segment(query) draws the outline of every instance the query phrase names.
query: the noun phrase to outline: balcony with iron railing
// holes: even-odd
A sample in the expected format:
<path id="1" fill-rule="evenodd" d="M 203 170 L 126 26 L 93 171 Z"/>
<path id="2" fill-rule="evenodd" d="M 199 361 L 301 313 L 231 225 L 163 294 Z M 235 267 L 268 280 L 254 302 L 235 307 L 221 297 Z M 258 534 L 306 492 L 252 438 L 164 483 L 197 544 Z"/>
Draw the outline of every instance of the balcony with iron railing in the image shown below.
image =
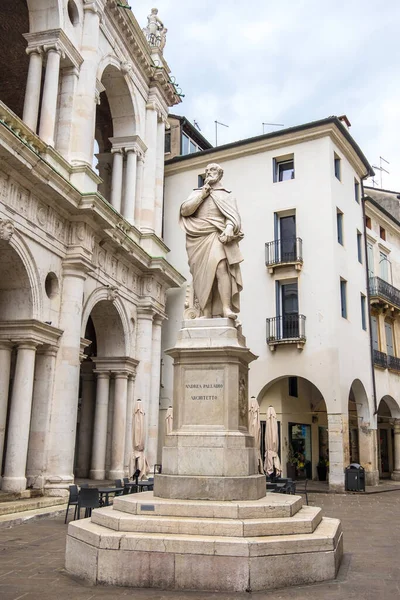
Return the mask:
<path id="1" fill-rule="evenodd" d="M 400 373 L 400 358 L 394 356 L 388 355 L 387 360 L 387 368 L 392 371 L 394 371 Z"/>
<path id="2" fill-rule="evenodd" d="M 394 309 L 400 310 L 400 290 L 395 287 L 391 284 L 380 277 L 375 276 L 369 278 L 369 290 L 371 303 L 388 305 Z"/>
<path id="3" fill-rule="evenodd" d="M 280 239 L 269 242 L 265 244 L 265 263 L 271 275 L 277 267 L 293 266 L 297 270 L 301 270 L 303 262 L 302 243 L 302 239 L 298 237 L 292 237 L 294 238 Z"/>
<path id="4" fill-rule="evenodd" d="M 387 354 L 375 349 L 373 351 L 373 358 L 374 366 L 376 366 L 380 368 L 385 369 L 387 368 L 387 361 L 388 357 Z"/>
<path id="5" fill-rule="evenodd" d="M 276 345 L 296 344 L 299 349 L 302 349 L 306 341 L 305 326 L 306 317 L 304 315 L 296 314 L 289 314 L 282 316 L 278 316 L 266 319 L 266 340 L 271 350 L 275 350 Z"/>

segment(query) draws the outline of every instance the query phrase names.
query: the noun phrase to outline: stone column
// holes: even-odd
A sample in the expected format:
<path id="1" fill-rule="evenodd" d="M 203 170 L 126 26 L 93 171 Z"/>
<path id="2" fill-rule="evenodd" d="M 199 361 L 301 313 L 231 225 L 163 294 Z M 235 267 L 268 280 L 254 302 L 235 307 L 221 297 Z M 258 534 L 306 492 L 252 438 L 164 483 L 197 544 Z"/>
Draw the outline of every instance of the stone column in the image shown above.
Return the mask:
<path id="1" fill-rule="evenodd" d="M 136 150 L 132 148 L 128 148 L 126 151 L 126 159 L 124 195 L 123 216 L 128 222 L 132 224 L 134 223 L 135 208 L 136 188 L 137 166 L 137 157 Z"/>
<path id="2" fill-rule="evenodd" d="M 123 154 L 121 149 L 115 149 L 117 150 L 112 150 L 113 156 L 112 178 L 111 187 L 111 204 L 120 214 L 121 210 L 122 192 L 123 168 Z"/>
<path id="3" fill-rule="evenodd" d="M 108 411 L 110 380 L 110 376 L 108 372 L 97 372 L 97 388 L 95 414 L 93 434 L 93 442 L 91 462 L 90 478 L 96 480 L 101 480 L 105 479 L 105 469 L 106 451 L 107 433 Z"/>
<path id="4" fill-rule="evenodd" d="M 43 92 L 40 120 L 39 135 L 45 143 L 54 146 L 54 138 L 56 118 L 60 66 L 61 50 L 56 45 L 48 48 L 44 47 L 47 52 L 47 58 L 46 71 Z"/>
<path id="5" fill-rule="evenodd" d="M 365 469 L 366 485 L 370 486 L 379 484 L 378 456 L 377 439 L 377 430 L 369 427 L 371 426 L 368 423 L 360 425 L 358 430 L 360 462 Z"/>
<path id="6" fill-rule="evenodd" d="M 73 122 L 73 112 L 74 102 L 79 73 L 77 67 L 68 67 L 61 70 L 61 81 L 60 104 L 57 128 L 57 133 L 56 148 L 66 160 L 70 159 L 71 142 Z"/>
<path id="7" fill-rule="evenodd" d="M 52 403 L 54 384 L 54 380 L 58 347 L 51 346 L 40 350 L 36 356 L 35 376 L 34 383 L 32 403 L 32 408 L 27 465 L 27 481 L 29 486 L 33 486 L 36 490 L 44 488 L 44 476 L 46 460 L 46 455 L 52 408 Z"/>
<path id="8" fill-rule="evenodd" d="M 165 122 L 164 118 L 160 116 L 158 121 L 157 130 L 157 146 L 156 169 L 155 192 L 155 232 L 157 236 L 161 237 L 162 233 L 163 213 L 164 182 L 164 161 L 165 153 L 164 155 L 165 141 Z"/>
<path id="9" fill-rule="evenodd" d="M 145 142 L 147 146 L 143 176 L 143 191 L 141 201 L 140 219 L 138 225 L 144 232 L 154 232 L 155 224 L 154 218 L 155 202 L 156 176 L 157 146 L 157 106 L 153 103 L 148 103 L 146 107 Z"/>
<path id="10" fill-rule="evenodd" d="M 142 198 L 143 181 L 144 161 L 144 154 L 139 153 L 137 157 L 137 167 L 136 190 L 135 207 L 134 218 L 134 222 L 135 226 L 139 227 L 140 225 L 141 204 Z"/>
<path id="11" fill-rule="evenodd" d="M 394 419 L 394 469 L 391 475 L 391 478 L 396 481 L 400 481 L 400 419 Z"/>
<path id="12" fill-rule="evenodd" d="M 67 486 L 74 481 L 73 471 L 75 448 L 80 369 L 81 331 L 84 286 L 88 266 L 84 260 L 78 257 L 65 260 L 63 265 L 62 296 L 59 327 L 63 330 L 58 354 L 53 397 L 53 404 L 49 435 L 50 439 L 48 455 L 46 483 L 47 493 L 54 495 L 65 495 Z"/>
<path id="13" fill-rule="evenodd" d="M 76 472 L 76 476 L 85 478 L 89 476 L 91 454 L 92 448 L 93 425 L 95 402 L 95 383 L 92 362 L 83 362 L 81 368 L 82 391 L 80 420 L 78 442 L 78 451 Z"/>
<path id="14" fill-rule="evenodd" d="M 133 437 L 133 403 L 135 375 L 130 374 L 128 378 L 127 397 L 126 427 L 125 440 L 125 451 L 124 468 L 125 476 L 129 477 L 133 474 L 129 472 L 131 456 L 133 449 L 133 443 L 132 445 Z"/>
<path id="15" fill-rule="evenodd" d="M 148 411 L 148 419 L 147 442 L 146 446 L 147 450 L 147 459 L 152 469 L 157 462 L 158 440 L 158 432 L 160 405 L 160 378 L 161 356 L 161 331 L 162 319 L 157 316 L 153 319 L 152 344 L 152 354 L 151 361 L 152 365 L 151 372 L 151 390 L 150 401 Z"/>
<path id="16" fill-rule="evenodd" d="M 42 49 L 39 47 L 35 48 L 27 48 L 27 52 L 29 55 L 29 67 L 25 94 L 25 98 L 23 112 L 23 120 L 36 134 L 37 127 L 39 108 L 41 85 L 43 60 L 42 55 Z"/>
<path id="17" fill-rule="evenodd" d="M 98 63 L 99 26 L 102 2 L 98 0 L 86 1 L 83 4 L 84 15 L 81 47 L 80 51 L 84 60 L 81 66 L 74 110 L 72 145 L 72 157 L 74 162 L 86 164 L 92 166 L 96 104 L 96 82 Z"/>
<path id="18" fill-rule="evenodd" d="M 5 460 L 4 476 L 2 482 L 2 491 L 20 492 L 26 488 L 26 467 L 29 435 L 31 412 L 36 350 L 37 344 L 31 341 L 18 343 L 18 350 L 12 394 L 8 426 L 6 459 Z"/>
<path id="19" fill-rule="evenodd" d="M 5 437 L 5 431 L 7 414 L 10 380 L 11 355 L 12 351 L 12 344 L 7 342 L 0 342 L 0 371 L 1 375 L 0 380 L 0 466 L 3 462 L 3 456 Z"/>
<path id="20" fill-rule="evenodd" d="M 348 414 L 328 414 L 329 460 L 329 488 L 333 491 L 344 491 L 344 469 L 348 465 L 350 460 L 349 441 Z"/>
<path id="21" fill-rule="evenodd" d="M 109 474 L 110 479 L 124 478 L 125 441 L 126 427 L 127 399 L 128 377 L 127 371 L 115 372 L 114 410 L 112 434 L 111 457 L 111 466 Z"/>
<path id="22" fill-rule="evenodd" d="M 138 308 L 137 313 L 137 331 L 136 335 L 137 343 L 137 358 L 139 362 L 137 369 L 135 388 L 135 396 L 143 401 L 143 405 L 147 413 L 149 406 L 149 402 L 151 390 L 152 356 L 152 339 L 153 311 L 149 308 Z"/>

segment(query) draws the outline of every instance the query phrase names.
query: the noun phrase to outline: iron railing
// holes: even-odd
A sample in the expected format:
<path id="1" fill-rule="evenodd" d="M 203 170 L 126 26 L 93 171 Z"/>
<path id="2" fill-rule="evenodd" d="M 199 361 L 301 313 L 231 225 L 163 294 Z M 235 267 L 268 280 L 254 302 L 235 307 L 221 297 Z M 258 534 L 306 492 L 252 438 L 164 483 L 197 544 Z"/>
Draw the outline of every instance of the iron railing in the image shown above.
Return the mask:
<path id="1" fill-rule="evenodd" d="M 267 266 L 281 264 L 297 262 L 301 263 L 303 262 L 302 249 L 302 239 L 298 237 L 291 238 L 274 240 L 265 244 L 265 262 Z"/>
<path id="2" fill-rule="evenodd" d="M 306 317 L 304 315 L 296 314 L 289 314 L 287 315 L 274 317 L 266 319 L 266 338 L 268 343 L 273 343 L 274 341 L 297 340 L 306 341 L 305 328 Z"/>
<path id="3" fill-rule="evenodd" d="M 387 368 L 388 358 L 387 354 L 384 353 L 374 349 L 373 352 L 373 359 L 374 365 L 375 365 L 382 368 Z"/>
<path id="4" fill-rule="evenodd" d="M 400 358 L 398 357 L 388 355 L 387 360 L 387 368 L 395 371 L 400 372 Z"/>
<path id="5" fill-rule="evenodd" d="M 388 282 L 384 280 L 379 277 L 375 276 L 369 278 L 369 291 L 371 297 L 378 297 L 382 298 L 395 306 L 400 309 L 400 290 L 396 288 Z"/>

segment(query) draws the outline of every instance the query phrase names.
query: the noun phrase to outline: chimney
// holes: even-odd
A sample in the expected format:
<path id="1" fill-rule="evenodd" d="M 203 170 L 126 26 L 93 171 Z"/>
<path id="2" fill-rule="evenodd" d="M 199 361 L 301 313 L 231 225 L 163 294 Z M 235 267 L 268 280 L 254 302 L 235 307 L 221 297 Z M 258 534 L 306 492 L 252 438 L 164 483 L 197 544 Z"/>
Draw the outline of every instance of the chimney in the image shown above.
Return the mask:
<path id="1" fill-rule="evenodd" d="M 350 121 L 349 120 L 346 115 L 342 115 L 338 117 L 338 118 L 348 131 L 350 129 L 351 125 Z"/>

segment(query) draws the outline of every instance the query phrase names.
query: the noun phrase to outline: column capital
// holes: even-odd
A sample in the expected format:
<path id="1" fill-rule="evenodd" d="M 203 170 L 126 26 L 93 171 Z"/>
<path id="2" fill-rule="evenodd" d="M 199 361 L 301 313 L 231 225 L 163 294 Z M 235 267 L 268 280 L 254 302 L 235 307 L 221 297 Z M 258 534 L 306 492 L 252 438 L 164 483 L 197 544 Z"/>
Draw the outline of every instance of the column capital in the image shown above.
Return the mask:
<path id="1" fill-rule="evenodd" d="M 58 352 L 58 348 L 57 346 L 49 345 L 43 345 L 40 350 L 40 354 L 47 356 L 56 357 Z"/>
<path id="2" fill-rule="evenodd" d="M 54 52 L 60 55 L 61 58 L 65 58 L 65 54 L 59 43 L 55 42 L 54 43 L 44 44 L 43 47 L 44 52 L 47 54 L 51 52 Z"/>
<path id="3" fill-rule="evenodd" d="M 150 320 L 152 321 L 155 315 L 155 310 L 151 307 L 139 307 L 141 306 L 137 307 L 137 316 L 139 319 L 146 320 Z"/>
<path id="4" fill-rule="evenodd" d="M 161 326 L 166 317 L 164 317 L 159 314 L 155 314 L 153 317 L 153 324 L 156 326 L 162 327 Z"/>
<path id="5" fill-rule="evenodd" d="M 400 419 L 395 419 L 397 418 L 393 419 L 393 423 L 394 433 L 396 435 L 400 435 Z"/>
<path id="6" fill-rule="evenodd" d="M 14 343 L 12 342 L 0 340 L 0 350 L 9 350 L 11 351 L 14 345 Z"/>
<path id="7" fill-rule="evenodd" d="M 43 53 L 43 47 L 39 45 L 37 46 L 28 46 L 25 50 L 26 54 L 28 55 L 35 54 L 42 55 Z"/>
<path id="8" fill-rule="evenodd" d="M 23 340 L 16 343 L 18 351 L 21 349 L 27 349 L 36 351 L 37 347 L 38 347 L 39 343 L 32 340 Z"/>
<path id="9" fill-rule="evenodd" d="M 121 154 L 123 155 L 124 153 L 124 149 L 122 148 L 112 148 L 111 150 L 111 154 Z"/>
<path id="10" fill-rule="evenodd" d="M 127 380 L 130 374 L 128 371 L 113 371 L 112 374 L 113 375 L 115 379 L 121 379 L 123 378 Z"/>
<path id="11" fill-rule="evenodd" d="M 110 371 L 106 371 L 95 369 L 94 368 L 93 373 L 97 375 L 97 379 L 109 379 L 110 377 Z"/>
<path id="12" fill-rule="evenodd" d="M 94 14 L 99 16 L 101 18 L 104 11 L 105 4 L 105 0 L 84 0 L 83 7 L 84 12 L 90 12 Z"/>

